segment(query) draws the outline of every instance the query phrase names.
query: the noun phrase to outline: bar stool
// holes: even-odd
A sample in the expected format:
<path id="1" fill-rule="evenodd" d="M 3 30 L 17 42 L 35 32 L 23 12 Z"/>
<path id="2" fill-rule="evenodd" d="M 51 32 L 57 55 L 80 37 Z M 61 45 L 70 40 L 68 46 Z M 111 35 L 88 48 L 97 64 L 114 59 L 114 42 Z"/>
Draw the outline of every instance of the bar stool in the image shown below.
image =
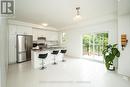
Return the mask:
<path id="1" fill-rule="evenodd" d="M 61 50 L 60 54 L 61 52 L 63 55 L 62 62 L 65 62 L 66 60 L 65 61 L 64 56 L 67 51 L 68 50 Z"/>
<path id="2" fill-rule="evenodd" d="M 41 70 L 45 69 L 47 67 L 44 67 L 44 61 L 47 57 L 48 53 L 44 54 L 39 54 L 39 58 L 42 59 L 42 66 Z"/>
<path id="3" fill-rule="evenodd" d="M 51 54 L 55 55 L 54 56 L 54 63 L 52 64 L 56 65 L 57 64 L 56 61 L 56 56 L 59 52 L 59 50 L 54 50 Z"/>

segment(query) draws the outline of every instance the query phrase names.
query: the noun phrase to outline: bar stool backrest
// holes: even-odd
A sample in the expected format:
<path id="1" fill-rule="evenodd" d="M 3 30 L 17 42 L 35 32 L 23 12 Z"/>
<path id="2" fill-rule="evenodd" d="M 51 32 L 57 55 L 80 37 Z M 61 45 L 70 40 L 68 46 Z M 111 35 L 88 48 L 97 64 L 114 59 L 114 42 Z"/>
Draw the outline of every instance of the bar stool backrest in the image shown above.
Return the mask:
<path id="1" fill-rule="evenodd" d="M 48 53 L 44 54 L 39 54 L 39 58 L 44 59 L 47 57 Z"/>
<path id="2" fill-rule="evenodd" d="M 59 52 L 59 50 L 54 50 L 52 53 L 52 54 L 57 55 Z"/>
<path id="3" fill-rule="evenodd" d="M 61 50 L 61 53 L 66 53 L 68 51 L 66 50 Z"/>

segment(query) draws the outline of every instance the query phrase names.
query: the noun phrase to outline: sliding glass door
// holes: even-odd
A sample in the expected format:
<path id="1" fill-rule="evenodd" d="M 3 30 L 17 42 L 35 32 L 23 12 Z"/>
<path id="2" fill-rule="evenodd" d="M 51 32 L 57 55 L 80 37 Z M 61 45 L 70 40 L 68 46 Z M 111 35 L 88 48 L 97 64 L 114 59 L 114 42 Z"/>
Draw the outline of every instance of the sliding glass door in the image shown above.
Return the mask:
<path id="1" fill-rule="evenodd" d="M 84 34 L 83 37 L 83 56 L 86 58 L 95 59 L 93 60 L 103 61 L 102 52 L 102 51 L 104 48 L 108 43 L 108 33 L 94 33 L 92 34 Z"/>

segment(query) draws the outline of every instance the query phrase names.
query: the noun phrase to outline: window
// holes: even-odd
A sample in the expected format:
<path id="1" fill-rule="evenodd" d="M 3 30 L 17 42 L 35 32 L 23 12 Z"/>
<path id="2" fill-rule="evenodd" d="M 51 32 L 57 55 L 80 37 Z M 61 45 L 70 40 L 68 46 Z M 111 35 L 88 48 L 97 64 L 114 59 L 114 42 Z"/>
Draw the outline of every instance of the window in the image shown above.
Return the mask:
<path id="1" fill-rule="evenodd" d="M 108 33 L 95 33 L 91 34 L 87 34 L 83 35 L 83 55 L 86 57 L 92 58 L 96 58 L 96 60 L 101 60 L 102 62 L 102 52 L 104 48 L 108 43 Z"/>
<path id="2" fill-rule="evenodd" d="M 64 44 L 67 40 L 66 33 L 64 32 L 62 32 L 62 43 Z"/>

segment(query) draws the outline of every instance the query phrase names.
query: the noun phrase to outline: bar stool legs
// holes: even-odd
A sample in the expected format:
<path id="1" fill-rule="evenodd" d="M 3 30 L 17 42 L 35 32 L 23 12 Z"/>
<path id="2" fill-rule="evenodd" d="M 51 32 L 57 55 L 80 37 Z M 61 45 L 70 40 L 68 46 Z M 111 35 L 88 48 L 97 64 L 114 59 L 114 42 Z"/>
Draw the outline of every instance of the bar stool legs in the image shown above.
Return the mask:
<path id="1" fill-rule="evenodd" d="M 61 52 L 59 52 L 63 54 L 62 58 L 62 62 L 63 62 L 67 61 L 64 59 L 65 53 L 68 51 L 66 50 L 61 50 Z"/>
<path id="2" fill-rule="evenodd" d="M 62 62 L 66 62 L 65 58 L 64 60 L 64 55 L 66 54 L 63 54 Z"/>
<path id="3" fill-rule="evenodd" d="M 53 65 L 54 65 L 58 64 L 56 62 L 56 56 L 59 52 L 59 50 L 52 50 L 54 51 L 50 54 L 54 55 L 54 60 Z"/>
<path id="4" fill-rule="evenodd" d="M 42 70 L 46 68 L 44 65 L 44 60 L 42 58 L 42 66 L 40 70 Z"/>
<path id="5" fill-rule="evenodd" d="M 54 57 L 54 61 L 53 65 L 54 65 L 58 64 L 56 63 L 55 54 Z"/>
<path id="6" fill-rule="evenodd" d="M 46 68 L 44 65 L 45 64 L 44 61 L 47 57 L 48 53 L 44 54 L 39 54 L 39 57 L 42 61 L 42 66 L 40 70 L 42 70 Z"/>

